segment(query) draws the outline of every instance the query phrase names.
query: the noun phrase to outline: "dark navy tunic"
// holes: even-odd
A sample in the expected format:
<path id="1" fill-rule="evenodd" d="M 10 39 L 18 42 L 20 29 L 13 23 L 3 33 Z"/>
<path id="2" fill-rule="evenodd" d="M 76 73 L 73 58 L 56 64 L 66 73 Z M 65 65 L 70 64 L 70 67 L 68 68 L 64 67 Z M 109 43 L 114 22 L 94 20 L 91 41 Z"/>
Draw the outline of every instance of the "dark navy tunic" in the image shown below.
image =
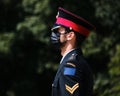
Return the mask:
<path id="1" fill-rule="evenodd" d="M 75 49 L 71 51 L 64 57 L 64 58 L 59 66 L 59 68 L 56 74 L 54 81 L 52 85 L 52 96 L 92 96 L 93 90 L 93 75 L 91 70 L 88 64 L 84 58 L 80 49 Z"/>

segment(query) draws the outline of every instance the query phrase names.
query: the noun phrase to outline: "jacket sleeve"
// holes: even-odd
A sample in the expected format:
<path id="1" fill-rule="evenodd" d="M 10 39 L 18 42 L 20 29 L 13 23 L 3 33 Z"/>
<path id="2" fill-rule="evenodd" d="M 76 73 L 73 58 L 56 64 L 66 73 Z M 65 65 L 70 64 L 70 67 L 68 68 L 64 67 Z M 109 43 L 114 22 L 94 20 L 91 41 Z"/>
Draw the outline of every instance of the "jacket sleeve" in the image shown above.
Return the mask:
<path id="1" fill-rule="evenodd" d="M 72 62 L 66 62 L 66 64 L 64 64 L 62 71 L 62 73 L 59 79 L 59 87 L 60 89 L 59 88 L 60 92 L 61 95 L 59 96 L 83 96 L 82 93 L 83 87 L 82 89 L 83 85 L 83 82 L 82 84 L 83 80 L 83 73 L 81 68 L 77 66 L 78 65 Z"/>

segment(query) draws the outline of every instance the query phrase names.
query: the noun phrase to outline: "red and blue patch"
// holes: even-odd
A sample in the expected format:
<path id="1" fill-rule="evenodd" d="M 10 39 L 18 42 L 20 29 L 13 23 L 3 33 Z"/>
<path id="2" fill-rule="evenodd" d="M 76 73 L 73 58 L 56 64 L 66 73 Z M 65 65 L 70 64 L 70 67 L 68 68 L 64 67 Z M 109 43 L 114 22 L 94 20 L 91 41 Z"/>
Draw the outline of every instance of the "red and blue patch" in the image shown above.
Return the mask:
<path id="1" fill-rule="evenodd" d="M 76 68 L 65 67 L 64 70 L 64 75 L 70 75 L 74 76 L 76 71 Z"/>

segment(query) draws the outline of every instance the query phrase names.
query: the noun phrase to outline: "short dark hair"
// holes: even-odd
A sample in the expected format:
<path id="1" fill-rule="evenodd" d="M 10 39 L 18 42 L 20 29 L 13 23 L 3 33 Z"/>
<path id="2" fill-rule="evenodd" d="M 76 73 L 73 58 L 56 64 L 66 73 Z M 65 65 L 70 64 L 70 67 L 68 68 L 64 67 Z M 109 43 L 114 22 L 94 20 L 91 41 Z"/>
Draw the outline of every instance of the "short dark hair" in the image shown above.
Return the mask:
<path id="1" fill-rule="evenodd" d="M 76 47 L 81 47 L 81 45 L 85 39 L 86 37 L 77 32 L 74 31 L 74 32 L 76 36 Z"/>

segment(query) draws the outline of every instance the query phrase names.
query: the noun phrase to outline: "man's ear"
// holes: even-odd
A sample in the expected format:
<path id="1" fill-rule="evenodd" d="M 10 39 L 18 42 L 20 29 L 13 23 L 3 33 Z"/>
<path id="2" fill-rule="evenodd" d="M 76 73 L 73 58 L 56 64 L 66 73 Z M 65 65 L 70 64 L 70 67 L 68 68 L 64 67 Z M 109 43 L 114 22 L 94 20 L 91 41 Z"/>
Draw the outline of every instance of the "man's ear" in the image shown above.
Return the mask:
<path id="1" fill-rule="evenodd" d="M 73 39 L 75 35 L 74 32 L 71 31 L 71 32 L 67 34 L 67 39 L 69 40 Z"/>

